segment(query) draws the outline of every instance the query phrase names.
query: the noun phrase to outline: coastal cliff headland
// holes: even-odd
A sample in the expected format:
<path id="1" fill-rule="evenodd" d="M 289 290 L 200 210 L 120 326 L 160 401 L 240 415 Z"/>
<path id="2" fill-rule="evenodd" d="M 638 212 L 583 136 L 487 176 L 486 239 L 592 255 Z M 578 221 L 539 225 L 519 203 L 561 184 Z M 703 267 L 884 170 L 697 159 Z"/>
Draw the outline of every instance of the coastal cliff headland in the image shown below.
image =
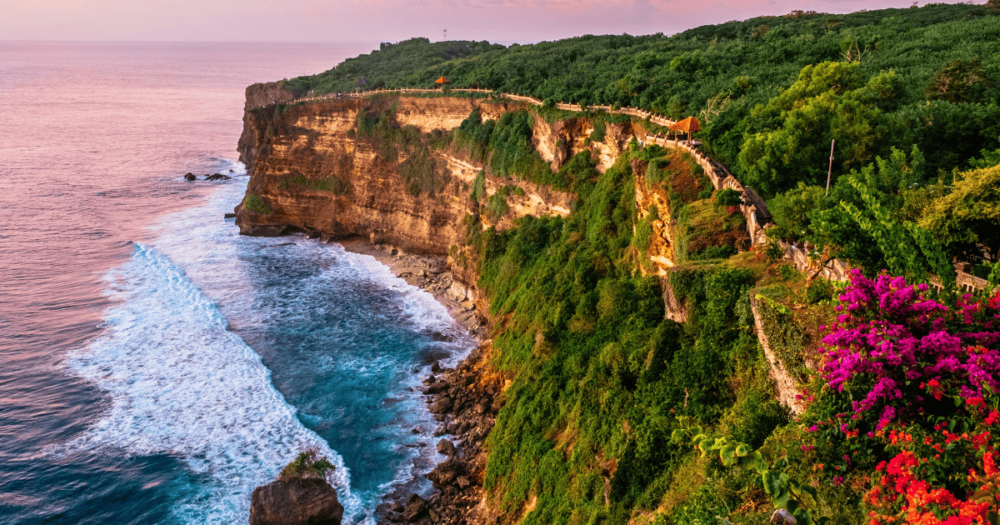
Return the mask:
<path id="1" fill-rule="evenodd" d="M 385 96 L 282 103 L 290 98 L 275 85 L 248 88 L 247 116 L 239 150 L 251 176 L 246 197 L 235 213 L 242 234 L 271 236 L 294 232 L 342 243 L 348 250 L 373 255 L 409 283 L 426 289 L 447 306 L 457 320 L 483 341 L 478 348 L 455 370 L 438 370 L 425 382 L 429 405 L 440 423 L 436 435 L 448 435 L 437 447 L 449 459 L 428 474 L 438 492 L 427 501 L 398 490 L 388 495 L 378 514 L 385 520 L 438 523 L 481 523 L 498 518 L 502 512 L 484 502 L 487 455 L 484 447 L 512 380 L 491 363 L 498 357 L 490 337 L 502 334 L 504 321 L 497 322 L 488 297 L 478 289 L 481 267 L 475 237 L 484 229 L 503 231 L 515 227 L 521 219 L 567 218 L 579 197 L 564 183 L 526 180 L 506 174 L 462 134 L 515 114 L 520 116 L 524 140 L 519 153 L 547 173 L 572 178 L 575 169 L 591 180 L 612 168 L 637 140 L 675 144 L 652 135 L 633 119 L 567 115 L 548 119 L 521 102 L 469 97 Z M 635 269 L 641 273 L 663 276 L 673 265 L 674 227 L 657 214 L 671 215 L 668 191 L 653 184 L 634 195 L 639 228 L 653 228 L 647 246 L 635 252 Z M 695 180 L 700 161 L 680 149 L 665 161 L 664 168 L 687 174 L 687 192 L 703 190 L 709 179 Z M 631 160 L 637 188 L 644 188 L 648 161 Z M 683 318 L 687 310 L 678 302 L 668 315 Z"/>
<path id="2" fill-rule="evenodd" d="M 430 499 L 392 493 L 379 511 L 382 520 L 435 523 L 621 523 L 651 525 L 698 523 L 892 523 L 901 519 L 996 521 L 996 444 L 989 427 L 998 420 L 994 361 L 1000 362 L 995 320 L 1000 314 L 1000 240 L 995 188 L 1000 188 L 999 91 L 988 74 L 996 64 L 952 56 L 955 41 L 995 57 L 999 12 L 981 6 L 937 4 L 915 9 L 852 13 L 835 19 L 812 11 L 698 28 L 676 35 L 589 37 L 507 49 L 457 42 L 432 44 L 424 38 L 390 45 L 326 72 L 250 89 L 240 153 L 252 176 L 235 221 L 245 235 L 304 233 L 374 255 L 411 283 L 432 291 L 481 339 L 481 346 L 454 370 L 438 369 L 424 382 L 446 460 L 427 475 L 436 491 Z M 431 90 L 428 68 L 393 69 L 395 58 L 425 57 L 451 79 L 447 89 Z M 933 513 L 911 499 L 929 487 L 941 498 Z M 363 68 L 377 88 L 352 94 Z M 955 35 L 946 46 L 928 46 L 943 34 Z M 917 60 L 904 51 L 916 46 L 928 51 Z M 878 38 L 887 23 L 900 30 Z"/>

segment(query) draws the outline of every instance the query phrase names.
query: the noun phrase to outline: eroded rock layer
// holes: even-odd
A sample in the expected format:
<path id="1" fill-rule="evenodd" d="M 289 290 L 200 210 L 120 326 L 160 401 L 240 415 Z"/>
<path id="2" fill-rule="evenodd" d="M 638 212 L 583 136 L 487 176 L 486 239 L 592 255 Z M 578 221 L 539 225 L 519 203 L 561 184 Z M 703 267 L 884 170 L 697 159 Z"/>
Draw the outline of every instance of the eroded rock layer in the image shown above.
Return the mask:
<path id="1" fill-rule="evenodd" d="M 485 199 L 507 185 L 521 188 L 508 196 L 509 215 L 494 222 L 498 228 L 509 227 L 518 216 L 568 215 L 573 195 L 526 182 L 495 177 L 452 146 L 414 146 L 414 140 L 430 144 L 444 133 L 455 129 L 476 109 L 484 119 L 497 119 L 505 112 L 521 108 L 518 104 L 488 102 L 482 99 L 450 97 L 387 97 L 379 99 L 348 99 L 284 105 L 282 92 L 258 86 L 249 91 L 244 133 L 239 146 L 242 161 L 248 164 L 251 176 L 246 199 L 237 209 L 237 224 L 244 235 L 277 235 L 294 228 L 337 238 L 358 235 L 414 252 L 443 255 L 463 241 L 465 216 L 478 216 L 480 204 L 469 197 L 480 173 L 484 172 Z M 536 118 L 540 140 L 567 143 L 561 131 Z M 572 151 L 567 151 L 548 160 L 558 169 Z M 270 98 L 279 104 L 255 105 Z"/>

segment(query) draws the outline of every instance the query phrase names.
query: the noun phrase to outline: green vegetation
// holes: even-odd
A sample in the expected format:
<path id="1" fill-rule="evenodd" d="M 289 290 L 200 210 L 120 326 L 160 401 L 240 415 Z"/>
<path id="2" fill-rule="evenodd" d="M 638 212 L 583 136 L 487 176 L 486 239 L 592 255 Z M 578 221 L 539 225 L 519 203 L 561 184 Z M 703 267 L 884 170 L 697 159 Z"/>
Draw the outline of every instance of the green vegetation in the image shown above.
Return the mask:
<path id="1" fill-rule="evenodd" d="M 498 121 L 483 119 L 478 111 L 473 111 L 454 132 L 456 145 L 467 152 L 474 161 L 486 163 L 494 175 L 506 178 L 515 177 L 565 190 L 569 188 L 570 182 L 551 171 L 549 165 L 543 161 L 533 147 L 531 141 L 534 115 L 526 110 L 504 113 Z"/>
<path id="2" fill-rule="evenodd" d="M 651 244 L 653 233 L 652 223 L 659 219 L 659 214 L 658 209 L 655 205 L 651 205 L 648 210 L 648 214 L 637 223 L 635 233 L 633 239 L 633 244 L 639 252 L 640 260 L 645 258 L 641 256 L 647 252 Z"/>
<path id="3" fill-rule="evenodd" d="M 660 149 L 623 155 L 614 166 L 601 175 L 576 160 L 589 184 L 577 184 L 579 201 L 569 218 L 520 218 L 513 229 L 501 232 L 474 227 L 470 243 L 479 255 L 480 286 L 491 298 L 491 313 L 507 322 L 496 335 L 495 344 L 500 349 L 495 366 L 515 382 L 506 394 L 508 401 L 490 438 L 486 485 L 500 509 L 513 518 L 527 501 L 537 496 L 537 508 L 524 518 L 524 523 L 595 522 L 624 523 L 635 509 L 656 510 L 662 499 L 677 494 L 690 479 L 677 480 L 677 473 L 698 461 L 687 449 L 669 445 L 680 414 L 712 422 L 745 442 L 761 445 L 774 428 L 787 422 L 784 410 L 771 398 L 766 361 L 749 330 L 749 287 L 756 278 L 750 270 L 720 266 L 676 273 L 671 279 L 680 298 L 692 306 L 692 321 L 684 326 L 665 320 L 659 281 L 636 275 L 632 246 L 649 242 L 631 233 L 636 217 L 631 161 L 665 153 Z M 602 462 L 616 463 L 609 496 L 611 506 L 605 505 Z M 725 377 L 744 385 L 738 392 L 728 387 Z M 658 216 L 655 207 L 640 225 Z"/>
<path id="4" fill-rule="evenodd" d="M 260 196 L 251 194 L 246 196 L 244 203 L 244 209 L 251 212 L 263 215 L 266 215 L 272 213 L 272 211 Z"/>
<path id="5" fill-rule="evenodd" d="M 294 185 L 308 188 L 319 191 L 327 191 L 339 195 L 345 195 L 350 193 L 351 187 L 350 182 L 334 176 L 321 179 L 309 179 L 302 175 L 292 176 L 283 178 L 278 186 L 283 188 L 289 185 Z"/>
<path id="6" fill-rule="evenodd" d="M 489 196 L 486 207 L 487 215 L 491 220 L 496 221 L 508 214 L 509 210 L 509 206 L 506 201 L 510 195 L 525 196 L 524 190 L 517 186 L 511 185 L 505 185 L 497 190 L 494 194 Z"/>
<path id="7" fill-rule="evenodd" d="M 960 315 L 985 317 L 987 301 L 936 309 L 929 291 L 883 275 L 876 284 L 857 272 L 851 289 L 801 275 L 783 256 L 778 240 L 810 242 L 816 257 L 844 259 L 870 276 L 885 271 L 922 283 L 935 275 L 952 285 L 954 259 L 974 262 L 978 274 L 1000 282 L 1000 94 L 995 85 L 1000 66 L 1000 16 L 984 6 L 931 4 L 922 8 L 861 12 L 837 17 L 804 12 L 693 29 L 672 37 L 589 36 L 528 46 L 456 46 L 412 40 L 345 63 L 324 74 L 288 81 L 293 90 L 346 90 L 358 76 L 387 87 L 419 87 L 444 73 L 457 86 L 483 86 L 500 91 L 526 93 L 545 100 L 545 106 L 504 113 L 498 120 L 484 120 L 476 110 L 452 133 L 425 134 L 396 124 L 393 97 L 374 97 L 358 115 L 356 138 L 386 161 L 397 162 L 410 193 L 435 195 L 449 184 L 434 164 L 434 149 L 452 148 L 487 167 L 463 193 L 479 203 L 479 214 L 468 216 L 466 245 L 452 252 L 477 271 L 495 321 L 493 367 L 512 382 L 489 439 L 485 489 L 506 523 L 627 523 L 641 518 L 656 524 L 764 523 L 776 506 L 787 509 L 801 523 L 862 524 L 876 503 L 863 498 L 878 461 L 896 453 L 872 418 L 893 419 L 851 397 L 879 391 L 873 375 L 863 370 L 816 377 L 858 361 L 824 361 L 830 366 L 816 369 L 818 340 L 832 330 L 849 331 L 856 320 L 875 324 L 907 318 L 906 331 L 940 314 L 948 330 L 963 326 Z M 703 122 L 702 146 L 769 202 L 776 226 L 767 233 L 772 242 L 751 252 L 739 192 L 714 191 L 702 168 L 690 155 L 632 143 L 605 174 L 598 173 L 588 152 L 579 153 L 555 173 L 531 145 L 535 121 L 586 117 L 594 127 L 588 141 L 604 140 L 617 116 L 556 110 L 555 101 L 641 107 L 677 118 L 696 114 Z M 485 172 L 502 180 L 525 180 L 576 194 L 569 217 L 516 218 L 511 229 L 484 228 L 510 215 L 509 199 L 520 188 L 506 183 L 488 197 Z M 652 221 L 675 221 L 671 289 L 689 315 L 683 326 L 665 319 L 662 280 L 638 272 L 653 239 Z M 809 400 L 801 425 L 776 400 L 769 362 L 754 335 L 754 303 L 775 353 Z M 637 181 L 667 200 L 670 216 L 653 206 L 641 220 L 635 193 Z M 901 358 L 891 365 L 908 399 L 941 410 L 919 392 Z M 927 327 L 927 345 L 948 343 L 973 356 L 969 340 L 996 347 L 996 339 L 935 339 Z M 934 475 L 958 488 L 967 465 L 957 462 Z M 983 402 L 951 382 L 956 407 Z M 859 335 L 838 351 L 863 360 L 883 351 L 852 354 L 865 339 Z M 841 292 L 852 297 L 852 311 L 834 326 Z M 876 312 L 879 297 L 895 298 L 888 307 L 904 313 Z M 245 208 L 267 207 L 259 198 L 248 194 Z M 905 346 L 886 332 L 884 348 Z M 829 189 L 829 148 L 836 141 Z M 830 386 L 849 379 L 854 390 Z M 902 499 L 883 504 L 896 510 Z"/>
<path id="8" fill-rule="evenodd" d="M 319 455 L 318 451 L 312 449 L 308 449 L 299 453 L 296 459 L 283 468 L 279 475 L 279 479 L 284 480 L 289 480 L 299 478 L 325 478 L 337 468 L 326 458 Z"/>
<path id="9" fill-rule="evenodd" d="M 317 75 L 296 78 L 286 82 L 286 88 L 300 95 L 312 91 L 318 94 L 344 92 L 350 92 L 356 89 L 375 89 L 387 87 L 434 87 L 434 80 L 448 72 L 447 64 L 468 59 L 492 50 L 502 50 L 503 46 L 486 42 L 462 41 L 451 41 L 432 43 L 426 38 L 414 38 L 397 44 L 381 43 L 380 49 L 369 54 L 346 60 L 333 69 Z"/>
<path id="10" fill-rule="evenodd" d="M 774 206 L 778 232 L 788 240 L 806 240 L 873 273 L 881 269 L 914 274 L 943 272 L 942 261 L 956 257 L 980 264 L 985 258 L 974 247 L 987 233 L 958 234 L 944 221 L 930 217 L 955 182 L 954 171 L 1000 145 L 1000 92 L 995 83 L 1000 77 L 1000 11 L 989 6 L 932 4 L 923 7 L 860 12 L 839 16 L 804 11 L 696 28 L 673 36 L 589 36 L 508 48 L 465 42 L 430 43 L 424 38 L 381 47 L 379 51 L 347 61 L 327 73 L 290 80 L 287 85 L 295 91 L 351 90 L 361 75 L 372 85 L 391 87 L 424 86 L 443 73 L 458 87 L 485 87 L 496 91 L 529 94 L 546 101 L 545 106 L 506 117 L 499 124 L 472 118 L 457 134 L 458 142 L 481 159 L 492 150 L 491 170 L 568 190 L 575 183 L 565 174 L 552 174 L 529 148 L 530 114 L 547 119 L 567 118 L 566 112 L 554 109 L 554 102 L 640 107 L 673 117 L 698 116 L 703 123 L 703 148 Z M 906 186 L 880 187 L 866 194 L 854 187 L 883 170 L 885 163 L 897 163 L 897 150 L 913 154 L 915 146 L 921 155 L 907 162 Z M 940 252 L 926 241 L 947 231 L 951 238 Z M 829 196 L 825 189 L 831 142 L 836 141 Z M 919 246 L 914 254 L 895 253 L 891 247 L 903 242 Z M 600 140 L 607 124 L 595 120 L 591 141 Z M 646 180 L 660 182 L 662 166 L 651 166 Z M 676 220 L 681 209 L 671 208 Z"/>
<path id="11" fill-rule="evenodd" d="M 995 149 L 1000 132 L 1000 113 L 994 81 L 1000 77 L 995 57 L 1000 53 L 1000 11 L 983 6 L 932 4 L 920 8 L 871 11 L 840 16 L 800 12 L 781 17 L 765 17 L 696 28 L 671 36 L 590 36 L 505 48 L 470 42 L 429 43 L 425 38 L 406 41 L 348 61 L 323 74 L 290 80 L 287 85 L 297 91 L 350 91 L 363 75 L 371 86 L 402 87 L 427 86 L 444 73 L 456 87 L 483 87 L 503 92 L 529 94 L 543 100 L 639 107 L 674 117 L 699 116 L 706 130 L 700 135 L 708 150 L 744 182 L 770 195 L 794 188 L 798 183 L 823 184 L 830 140 L 837 139 L 835 176 L 863 167 L 877 156 L 887 157 L 892 146 L 907 150 L 916 143 L 928 158 L 929 173 L 935 176 L 939 167 L 948 171 L 976 155 L 982 148 Z M 764 160 L 740 154 L 749 145 L 766 153 Z M 780 156 L 779 151 L 795 151 L 791 160 Z"/>
<path id="12" fill-rule="evenodd" d="M 430 133 L 424 133 L 414 126 L 400 126 L 395 117 L 398 101 L 397 97 L 383 96 L 368 99 L 366 106 L 358 112 L 355 136 L 357 141 L 370 147 L 380 155 L 384 161 L 392 163 L 399 162 L 399 170 L 409 193 L 415 196 L 425 194 L 432 197 L 444 191 L 447 186 L 453 182 L 445 169 L 440 168 L 433 154 L 434 150 L 447 147 L 453 143 L 453 133 L 436 130 Z"/>

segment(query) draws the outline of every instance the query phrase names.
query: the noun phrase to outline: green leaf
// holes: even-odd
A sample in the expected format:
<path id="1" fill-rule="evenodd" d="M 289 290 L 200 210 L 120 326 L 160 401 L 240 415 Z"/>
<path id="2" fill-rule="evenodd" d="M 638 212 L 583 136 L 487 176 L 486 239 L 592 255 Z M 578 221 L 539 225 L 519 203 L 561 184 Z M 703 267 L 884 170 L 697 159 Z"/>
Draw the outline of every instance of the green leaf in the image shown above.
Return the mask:
<path id="1" fill-rule="evenodd" d="M 767 493 L 767 494 L 772 496 L 781 491 L 780 479 L 775 471 L 767 470 L 762 473 L 762 482 Z"/>
<path id="2" fill-rule="evenodd" d="M 714 444 L 714 440 L 708 439 L 703 439 L 698 445 L 699 450 L 702 452 L 702 458 L 711 450 L 711 448 Z"/>
<path id="3" fill-rule="evenodd" d="M 790 494 L 786 489 L 777 496 L 772 496 L 773 503 L 776 507 L 781 508 L 786 506 L 790 500 Z"/>
<path id="4" fill-rule="evenodd" d="M 738 460 L 736 456 L 736 446 L 732 445 L 726 445 L 721 448 L 720 453 L 720 457 L 722 462 L 724 466 L 728 467 L 736 464 Z"/>
<path id="5" fill-rule="evenodd" d="M 814 501 L 818 500 L 817 491 L 814 487 L 806 484 L 802 484 L 799 488 L 800 492 L 810 495 Z"/>
<path id="6" fill-rule="evenodd" d="M 807 509 L 803 508 L 797 508 L 792 514 L 796 521 L 796 525 L 812 525 L 812 520 L 811 515 Z"/>
<path id="7" fill-rule="evenodd" d="M 762 473 L 766 466 L 762 456 L 759 451 L 754 451 L 753 453 L 740 459 L 740 467 L 746 470 L 756 470 Z"/>

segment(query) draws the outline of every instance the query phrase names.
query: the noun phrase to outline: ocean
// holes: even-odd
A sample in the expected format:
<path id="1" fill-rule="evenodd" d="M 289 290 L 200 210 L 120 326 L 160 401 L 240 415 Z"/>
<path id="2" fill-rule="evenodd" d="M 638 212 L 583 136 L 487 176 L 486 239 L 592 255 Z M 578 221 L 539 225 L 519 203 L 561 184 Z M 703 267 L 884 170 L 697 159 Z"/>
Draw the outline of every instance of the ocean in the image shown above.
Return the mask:
<path id="1" fill-rule="evenodd" d="M 415 387 L 435 360 L 450 366 L 466 355 L 476 343 L 430 295 L 399 280 L 373 258 L 303 237 L 241 238 L 232 219 L 222 219 L 242 199 L 248 178 L 234 148 L 241 130 L 244 88 L 251 83 L 320 72 L 348 57 L 373 49 L 372 44 L 0 43 L 0 477 L 0 524 L 247 523 L 251 490 L 270 481 L 301 449 L 317 448 L 336 464 L 335 483 L 349 523 L 368 523 L 383 494 L 402 483 L 428 495 L 430 482 L 412 479 L 413 471 L 427 472 L 441 459 L 432 446 L 435 423 Z M 183 174 L 227 173 L 232 180 L 186 182 Z"/>

